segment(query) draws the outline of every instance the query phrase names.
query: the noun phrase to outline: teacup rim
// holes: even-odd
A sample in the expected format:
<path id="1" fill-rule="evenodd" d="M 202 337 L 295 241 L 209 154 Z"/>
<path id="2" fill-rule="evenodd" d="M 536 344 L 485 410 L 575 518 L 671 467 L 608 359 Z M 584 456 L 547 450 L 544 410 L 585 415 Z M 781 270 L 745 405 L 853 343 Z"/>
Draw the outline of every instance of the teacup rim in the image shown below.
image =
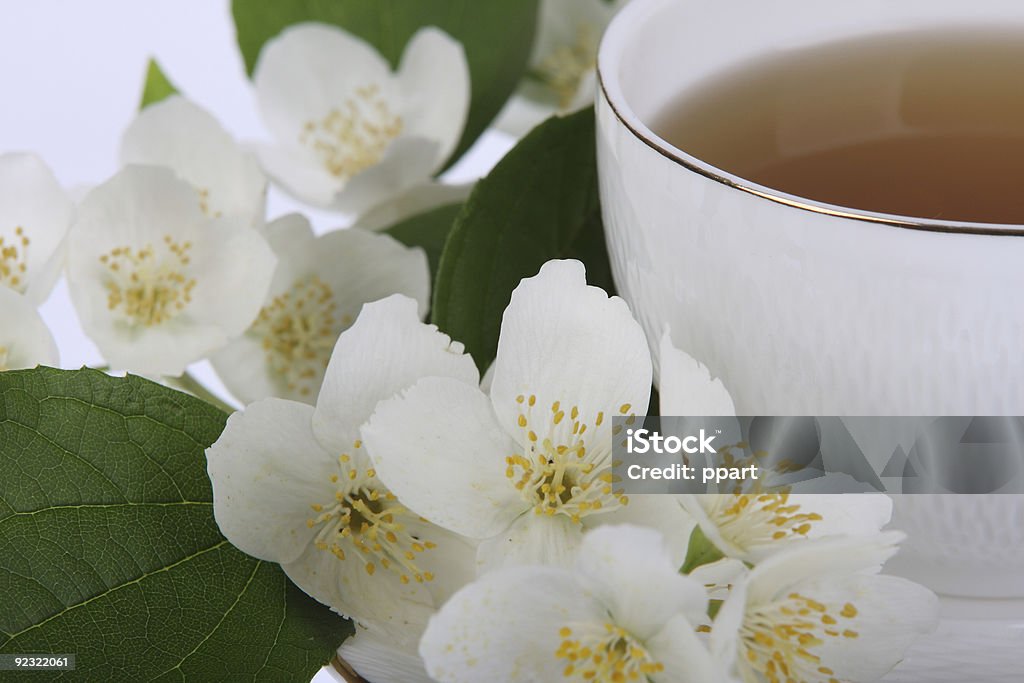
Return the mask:
<path id="1" fill-rule="evenodd" d="M 826 203 L 787 193 L 749 181 L 710 164 L 676 147 L 653 132 L 632 109 L 614 77 L 610 79 L 606 74 L 611 72 L 606 67 L 610 59 L 623 49 L 624 39 L 623 32 L 628 23 L 665 0 L 631 0 L 611 21 L 600 43 L 596 65 L 598 96 L 603 97 L 616 119 L 636 138 L 663 157 L 688 170 L 733 189 L 790 207 L 819 214 L 900 228 L 937 233 L 1024 237 L 1024 225 L 940 220 L 881 213 Z"/>

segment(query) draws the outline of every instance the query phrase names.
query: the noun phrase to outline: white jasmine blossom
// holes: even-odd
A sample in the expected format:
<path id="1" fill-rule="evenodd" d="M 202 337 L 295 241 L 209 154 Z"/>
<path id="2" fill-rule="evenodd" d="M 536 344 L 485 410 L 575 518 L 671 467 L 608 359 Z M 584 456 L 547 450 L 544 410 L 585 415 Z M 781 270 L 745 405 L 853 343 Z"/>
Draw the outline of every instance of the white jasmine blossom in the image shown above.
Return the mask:
<path id="1" fill-rule="evenodd" d="M 766 559 L 737 582 L 715 618 L 711 631 L 711 649 L 719 663 L 739 676 L 745 683 L 804 681 L 814 683 L 877 681 L 899 662 L 914 639 L 932 630 L 937 622 L 938 602 L 934 594 L 923 587 L 899 577 L 877 575 L 882 564 L 895 553 L 903 534 L 887 532 L 870 537 L 826 539 L 803 543 Z"/>
<path id="2" fill-rule="evenodd" d="M 339 337 L 315 406 L 276 398 L 261 400 L 232 415 L 223 434 L 208 451 L 208 469 L 214 492 L 214 515 L 224 535 L 241 550 L 261 559 L 277 562 L 301 589 L 338 612 L 374 628 L 395 644 L 415 642 L 419 628 L 436 606 L 462 583 L 473 566 L 474 547 L 465 540 L 428 523 L 415 514 L 381 481 L 359 437 L 359 427 L 379 403 L 424 376 L 446 377 L 475 386 L 479 374 L 458 343 L 421 322 L 416 301 L 397 295 L 364 306 L 355 323 Z"/>
<path id="3" fill-rule="evenodd" d="M 521 136 L 553 114 L 574 112 L 593 104 L 596 92 L 596 67 L 599 44 L 607 25 L 628 0 L 541 0 L 536 37 L 530 62 L 530 73 L 516 96 L 511 99 L 499 117 L 497 127 L 516 136 Z"/>
<path id="4" fill-rule="evenodd" d="M 180 95 L 173 96 L 144 108 L 124 133 L 121 143 L 120 157 L 122 164 L 139 164 L 168 167 L 198 191 L 200 209 L 209 217 L 238 217 L 250 225 L 259 227 L 263 224 L 267 181 L 253 154 L 242 149 L 211 114 Z"/>
<path id="5" fill-rule="evenodd" d="M 166 168 L 130 165 L 91 192 L 81 202 L 76 221 L 69 236 L 68 273 L 71 296 L 83 327 L 112 367 L 144 374 L 178 376 L 193 361 L 199 360 L 244 332 L 256 317 L 269 286 L 276 257 L 262 236 L 238 218 L 210 218 L 201 211 L 197 191 Z"/>
<path id="6" fill-rule="evenodd" d="M 779 493 L 746 492 L 691 494 L 681 495 L 679 500 L 709 541 L 727 558 L 755 563 L 795 542 L 828 536 L 876 534 L 891 519 L 892 499 L 880 494 L 854 495 L 790 494 L 785 487 Z M 667 328 L 661 339 L 660 395 L 662 415 L 697 416 L 735 416 L 735 410 L 731 397 L 719 379 L 712 379 L 706 367 L 672 344 L 670 332 Z M 761 470 L 761 479 L 750 488 L 773 487 L 772 481 L 780 476 L 776 471 Z M 729 433 L 738 438 L 739 425 L 735 423 Z M 723 448 L 720 457 L 729 460 L 728 448 Z"/>
<path id="7" fill-rule="evenodd" d="M 381 478 L 410 508 L 439 525 L 466 536 L 483 540 L 478 557 L 485 570 L 505 563 L 570 563 L 585 526 L 639 519 L 674 533 L 676 545 L 684 547 L 689 521 L 672 495 L 626 497 L 611 475 L 613 416 L 632 416 L 646 411 L 650 391 L 651 363 L 644 335 L 623 301 L 586 284 L 584 268 L 578 261 L 552 261 L 517 287 L 504 314 L 490 392 L 452 379 L 427 377 L 398 397 L 382 403 L 361 433 Z"/>
<path id="8" fill-rule="evenodd" d="M 890 521 L 893 501 L 885 494 L 791 494 L 787 493 L 721 494 L 683 494 L 679 500 L 698 525 L 706 538 L 727 557 L 754 564 L 791 545 L 811 539 L 833 536 L 872 536 Z"/>
<path id="9" fill-rule="evenodd" d="M 11 370 L 32 368 L 38 365 L 57 366 L 59 362 L 58 350 L 53 336 L 33 305 L 26 297 L 8 288 L 0 287 L 0 372 Z"/>
<path id="10" fill-rule="evenodd" d="M 273 396 L 311 403 L 316 398 L 338 336 L 354 322 L 363 304 L 397 293 L 414 298 L 421 319 L 429 305 L 430 275 L 423 249 L 406 247 L 389 236 L 355 228 L 333 231 L 316 238 L 307 219 L 292 213 L 267 225 L 265 235 L 278 258 L 276 273 L 260 313 L 245 334 L 211 357 L 215 369 L 230 391 L 245 404 Z"/>
<path id="11" fill-rule="evenodd" d="M 658 532 L 634 526 L 609 526 L 587 533 L 573 569 L 548 566 L 519 566 L 491 572 L 456 593 L 431 620 L 419 647 L 430 675 L 443 683 L 566 681 L 651 681 L 655 683 L 724 683 L 728 678 L 717 674 L 709 654 L 698 639 L 694 625 L 707 609 L 707 598 L 701 584 L 679 574 Z"/>
<path id="12" fill-rule="evenodd" d="M 74 206 L 49 168 L 36 155 L 28 153 L 9 153 L 0 156 L 0 288 L 8 288 L 27 296 L 32 305 L 39 305 L 48 297 L 64 265 L 64 241 L 74 216 Z"/>
<path id="13" fill-rule="evenodd" d="M 288 28 L 264 46 L 254 73 L 255 92 L 265 123 L 278 144 L 259 148 L 259 156 L 267 172 L 290 193 L 315 205 L 359 214 L 426 181 L 442 168 L 459 141 L 468 114 L 470 85 L 468 65 L 462 46 L 437 28 L 422 28 L 410 40 L 396 72 L 370 44 L 338 28 L 319 24 L 302 24 Z"/>
<path id="14" fill-rule="evenodd" d="M 531 61 L 533 73 L 555 98 L 562 111 L 574 111 L 593 103 L 596 80 L 595 68 L 599 44 L 605 29 L 615 14 L 629 0 L 542 0 L 538 32 Z"/>

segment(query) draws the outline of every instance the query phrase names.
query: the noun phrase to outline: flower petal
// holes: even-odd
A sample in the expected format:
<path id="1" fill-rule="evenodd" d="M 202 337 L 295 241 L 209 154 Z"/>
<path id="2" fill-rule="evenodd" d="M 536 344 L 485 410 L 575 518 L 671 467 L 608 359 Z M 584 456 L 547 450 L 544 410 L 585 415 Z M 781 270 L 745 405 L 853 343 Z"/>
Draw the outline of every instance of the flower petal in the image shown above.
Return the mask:
<path id="1" fill-rule="evenodd" d="M 727 535 L 720 526 L 714 522 L 708 510 L 716 506 L 726 505 L 725 501 L 735 501 L 736 497 L 732 494 L 680 494 L 678 498 L 680 505 L 692 518 L 707 539 L 712 545 L 728 557 L 746 559 L 750 550 L 747 546 L 741 545 Z M 781 547 L 780 543 L 776 542 L 776 546 Z"/>
<path id="2" fill-rule="evenodd" d="M 588 532 L 584 537 L 578 557 L 577 567 L 582 585 L 607 608 L 614 622 L 643 642 L 660 631 L 673 616 L 681 614 L 695 624 L 707 612 L 707 596 L 702 585 L 678 572 L 678 566 L 671 556 L 661 534 L 652 529 L 629 525 L 608 525 Z"/>
<path id="3" fill-rule="evenodd" d="M 344 104 L 359 87 L 369 84 L 387 84 L 392 78 L 390 66 L 373 46 L 361 39 L 337 27 L 314 23 L 304 23 L 289 27 L 264 45 L 253 74 L 257 102 L 264 120 L 271 133 L 281 142 L 298 144 L 298 137 L 308 121 L 322 118 L 333 108 Z"/>
<path id="4" fill-rule="evenodd" d="M 181 96 L 173 96 L 143 109 L 122 137 L 120 157 L 122 164 L 144 164 L 168 167 L 199 191 L 204 212 L 209 216 L 228 215 L 241 217 L 248 225 L 262 225 L 267 181 L 252 154 L 242 150 L 211 114 Z"/>
<path id="5" fill-rule="evenodd" d="M 6 276 L 0 268 L 0 287 L 9 287 L 27 296 L 33 305 L 39 305 L 49 296 L 64 264 L 63 242 L 73 219 L 74 207 L 50 169 L 36 155 L 28 153 L 10 153 L 0 156 L 0 244 L 17 250 L 16 258 L 3 257 L 0 264 L 10 267 L 12 272 Z M 20 227 L 22 234 L 16 232 Z"/>
<path id="6" fill-rule="evenodd" d="M 226 346 L 210 355 L 210 360 L 218 377 L 235 399 L 244 406 L 271 397 L 276 397 L 309 403 L 301 397 L 282 389 L 277 377 L 263 370 L 267 360 L 267 352 L 259 338 L 246 334 L 233 340 Z"/>
<path id="7" fill-rule="evenodd" d="M 819 515 L 821 519 L 813 523 L 806 537 L 812 539 L 833 536 L 870 536 L 876 534 L 891 520 L 893 505 L 892 500 L 888 495 L 877 493 L 862 494 L 791 494 L 787 502 L 792 505 L 800 505 L 800 512 Z"/>
<path id="8" fill-rule="evenodd" d="M 707 648 L 697 635 L 694 624 L 683 615 L 676 615 L 668 621 L 660 631 L 647 640 L 646 645 L 648 651 L 654 659 L 663 665 L 664 670 L 650 675 L 650 679 L 655 683 L 733 683 L 737 680 L 729 675 L 726 669 L 713 659 Z"/>
<path id="9" fill-rule="evenodd" d="M 643 332 L 622 299 L 608 296 L 602 289 L 586 286 L 584 266 L 578 261 L 550 261 L 543 266 L 537 276 L 523 280 L 513 293 L 503 318 L 497 352 L 491 395 L 500 423 L 511 431 L 515 428 L 520 411 L 517 396 L 534 396 L 543 410 L 557 401 L 564 407 L 578 406 L 581 421 L 588 425 L 589 444 L 600 444 L 611 450 L 612 415 L 632 413 L 645 414 L 648 405 L 652 373 L 650 356 Z M 597 425 L 597 415 L 604 412 L 602 425 Z"/>
<path id="10" fill-rule="evenodd" d="M 342 334 L 335 347 L 318 400 L 314 421 L 314 429 L 321 441 L 333 448 L 347 448 L 358 435 L 358 428 L 370 417 L 379 401 L 389 398 L 426 376 L 449 377 L 476 386 L 479 374 L 470 356 L 464 354 L 462 345 L 451 340 L 434 326 L 420 323 L 418 302 L 400 295 L 365 305 L 352 327 Z"/>
<path id="11" fill-rule="evenodd" d="M 559 568 L 537 566 L 511 568 L 487 574 L 455 594 L 430 621 L 419 647 L 429 674 L 442 683 L 478 683 L 482 681 L 555 681 L 561 678 L 567 661 L 554 655 L 561 640 L 559 630 L 566 624 L 583 621 L 605 621 L 600 605 L 590 598 L 567 571 Z"/>
<path id="12" fill-rule="evenodd" d="M 559 112 L 559 109 L 553 101 L 546 101 L 542 94 L 532 98 L 525 95 L 525 90 L 544 90 L 540 84 L 532 84 L 531 89 L 521 85 L 520 91 L 510 98 L 496 118 L 492 128 L 512 136 L 517 139 L 523 137 L 534 128 Z"/>
<path id="13" fill-rule="evenodd" d="M 334 500 L 335 489 L 329 478 L 337 470 L 334 456 L 323 449 L 313 436 L 311 426 L 313 409 L 308 405 L 277 399 L 268 399 L 253 404 L 231 416 L 222 435 L 207 451 L 207 468 L 213 486 L 215 518 L 222 532 L 237 547 L 249 554 L 264 560 L 286 563 L 296 559 L 310 543 L 317 530 L 306 525 L 313 505 Z"/>
<path id="14" fill-rule="evenodd" d="M 836 537 L 809 541 L 795 545 L 791 548 L 767 558 L 752 570 L 749 579 L 749 601 L 755 604 L 764 603 L 785 592 L 798 583 L 810 580 L 820 580 L 857 573 L 873 574 L 878 572 L 884 562 L 897 552 L 899 542 L 905 537 L 901 532 L 887 531 L 871 537 Z"/>
<path id="15" fill-rule="evenodd" d="M 418 30 L 406 46 L 397 75 L 403 95 L 406 125 L 402 134 L 432 140 L 438 143 L 435 171 L 439 169 L 453 152 L 461 136 L 469 110 L 470 96 L 470 76 L 468 64 L 462 45 L 437 28 L 427 27 Z"/>
<path id="16" fill-rule="evenodd" d="M 661 532 L 672 563 L 677 569 L 682 566 L 686 556 L 690 536 L 696 523 L 692 517 L 680 504 L 678 496 L 669 494 L 635 494 L 629 496 L 627 504 L 604 514 L 594 515 L 584 518 L 585 526 L 616 524 L 629 524 L 651 528 Z"/>
<path id="17" fill-rule="evenodd" d="M 660 343 L 660 372 L 659 379 L 660 411 L 663 416 L 735 416 L 735 409 L 732 399 L 719 378 L 712 380 L 709 370 L 686 353 L 673 345 L 670 332 L 666 327 Z"/>
<path id="18" fill-rule="evenodd" d="M 545 565 L 571 567 L 575 560 L 582 537 L 580 526 L 564 515 L 549 516 L 528 511 L 524 513 L 503 533 L 481 542 L 477 555 L 478 572 L 483 573 L 507 567 L 522 565 Z"/>
<path id="19" fill-rule="evenodd" d="M 255 152 L 264 171 L 288 192 L 294 196 L 314 206 L 326 207 L 331 205 L 343 184 L 328 172 L 326 168 L 305 151 L 297 148 L 283 147 L 262 144 L 255 147 Z"/>
<path id="20" fill-rule="evenodd" d="M 731 587 L 727 596 L 721 604 L 713 622 L 708 645 L 713 658 L 718 666 L 724 671 L 735 672 L 737 659 L 739 653 L 740 631 L 745 617 L 748 598 L 748 580 L 741 578 Z"/>
<path id="21" fill-rule="evenodd" d="M 405 524 L 409 534 L 422 541 L 428 541 L 437 547 L 417 556 L 417 565 L 424 571 L 432 574 L 435 578 L 425 584 L 436 608 L 442 605 L 457 591 L 477 577 L 476 559 L 477 555 L 477 542 L 449 531 L 423 520 L 417 520 Z"/>
<path id="22" fill-rule="evenodd" d="M 339 656 L 357 672 L 359 676 L 368 681 L 400 681 L 404 683 L 433 683 L 426 671 L 423 662 L 417 651 L 418 641 L 408 648 L 396 646 L 394 642 L 375 630 L 358 626 L 354 634 L 345 640 L 338 650 Z"/>
<path id="23" fill-rule="evenodd" d="M 488 538 L 504 531 L 529 505 L 518 493 L 505 474 L 504 458 L 517 448 L 509 436 L 496 424 L 488 399 L 475 385 L 444 377 L 426 377 L 398 397 L 379 404 L 372 418 L 362 429 L 363 439 L 382 481 L 410 509 L 438 525 L 472 538 Z"/>
<path id="24" fill-rule="evenodd" d="M 452 184 L 430 181 L 419 185 L 363 214 L 353 226 L 364 230 L 377 231 L 389 228 L 408 218 L 445 206 L 462 203 L 466 200 L 476 183 Z"/>
<path id="25" fill-rule="evenodd" d="M 430 291 L 430 274 L 425 252 L 420 248 L 407 247 L 388 235 L 370 232 L 356 228 L 329 232 L 318 239 L 311 266 L 333 289 L 339 309 L 355 320 L 364 304 L 377 301 L 395 294 L 403 295 L 416 301 L 418 318 L 424 318 L 429 307 Z"/>
<path id="26" fill-rule="evenodd" d="M 34 368 L 38 365 L 59 366 L 58 348 L 50 331 L 28 298 L 10 289 L 0 286 L 0 371 Z"/>
<path id="27" fill-rule="evenodd" d="M 343 560 L 311 543 L 297 559 L 282 565 L 282 569 L 295 584 L 310 596 L 341 614 L 378 632 L 389 641 L 400 647 L 414 648 L 420 630 L 434 610 L 432 598 L 426 585 L 414 582 L 402 584 L 395 572 L 381 571 L 371 574 L 366 571 L 364 562 L 351 553 Z"/>
<path id="28" fill-rule="evenodd" d="M 575 94 L 571 99 L 565 109 L 566 113 L 577 112 L 594 104 L 597 91 L 597 75 L 596 68 L 590 68 L 580 77 L 580 81 Z"/>
<path id="29" fill-rule="evenodd" d="M 917 638 L 934 630 L 938 620 L 939 606 L 937 597 L 924 587 L 900 577 L 855 575 L 844 578 L 813 581 L 799 586 L 800 593 L 828 606 L 833 614 L 841 613 L 846 605 L 855 605 L 856 617 L 840 618 L 842 636 L 827 638 L 816 651 L 821 657 L 821 664 L 833 670 L 835 679 L 854 681 L 875 681 L 880 679 L 901 660 L 910 646 Z M 846 637 L 855 632 L 857 637 Z"/>
<path id="30" fill-rule="evenodd" d="M 241 335 L 255 319 L 269 290 L 277 259 L 262 235 L 238 219 L 220 218 L 200 225 L 200 239 L 194 240 L 196 249 L 192 260 L 199 275 L 193 295 L 195 305 L 189 311 L 189 317 L 195 324 L 217 326 L 227 339 Z"/>

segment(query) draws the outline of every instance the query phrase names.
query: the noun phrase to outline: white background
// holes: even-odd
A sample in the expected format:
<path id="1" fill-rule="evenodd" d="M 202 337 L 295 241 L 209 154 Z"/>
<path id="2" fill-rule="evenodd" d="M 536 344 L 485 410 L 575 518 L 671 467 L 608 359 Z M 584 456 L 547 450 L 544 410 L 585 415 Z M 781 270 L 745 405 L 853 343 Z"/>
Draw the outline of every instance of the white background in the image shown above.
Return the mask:
<path id="1" fill-rule="evenodd" d="M 227 2 L 150 0 L 146 1 L 104 0 L 99 2 L 2 0 L 0 8 L 0 152 L 34 151 L 46 161 L 63 185 L 79 196 L 85 188 L 101 183 L 116 171 L 119 137 L 136 112 L 148 57 L 156 56 L 179 85 L 222 120 L 234 132 L 251 138 L 263 135 L 234 42 Z M 62 367 L 102 364 L 102 358 L 92 343 L 82 334 L 62 281 L 41 312 L 59 342 Z"/>
<path id="2" fill-rule="evenodd" d="M 242 142 L 266 137 L 236 44 L 228 0 L 0 0 L 0 152 L 33 151 L 40 155 L 75 197 L 116 173 L 120 135 L 136 113 L 149 57 L 156 57 L 173 84 L 212 113 Z M 63 281 L 40 311 L 59 343 L 63 368 L 102 364 L 102 357 L 81 331 Z M 458 182 L 480 175 L 511 145 L 508 137 L 489 132 L 474 151 L 446 177 Z M 304 210 L 319 232 L 346 224 L 349 217 L 311 210 L 272 190 L 268 206 L 271 218 L 293 210 Z M 191 370 L 224 394 L 205 362 Z"/>

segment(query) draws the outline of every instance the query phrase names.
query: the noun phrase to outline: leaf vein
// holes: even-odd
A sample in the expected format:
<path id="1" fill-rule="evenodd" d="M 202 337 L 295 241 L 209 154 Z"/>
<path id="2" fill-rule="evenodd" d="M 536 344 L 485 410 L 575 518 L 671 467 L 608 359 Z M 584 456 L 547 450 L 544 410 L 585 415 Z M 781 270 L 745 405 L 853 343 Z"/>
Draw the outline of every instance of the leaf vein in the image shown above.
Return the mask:
<path id="1" fill-rule="evenodd" d="M 229 543 L 225 538 L 214 545 L 200 550 L 154 571 L 146 573 L 134 579 L 108 589 L 75 604 L 71 605 L 36 623 L 18 632 L 11 634 L 10 639 L 12 640 L 46 624 L 50 621 L 67 613 L 101 598 L 109 596 L 126 587 L 137 584 L 147 578 L 173 569 L 204 554 L 218 549 Z"/>

